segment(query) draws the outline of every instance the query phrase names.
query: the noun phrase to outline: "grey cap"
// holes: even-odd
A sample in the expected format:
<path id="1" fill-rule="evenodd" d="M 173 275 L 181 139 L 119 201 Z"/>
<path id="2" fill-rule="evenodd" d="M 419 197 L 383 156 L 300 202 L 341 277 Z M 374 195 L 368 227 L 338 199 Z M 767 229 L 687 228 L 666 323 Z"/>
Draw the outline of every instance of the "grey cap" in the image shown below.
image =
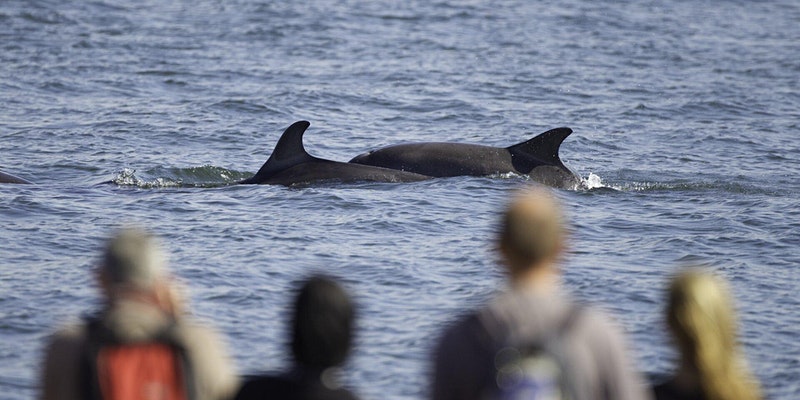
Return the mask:
<path id="1" fill-rule="evenodd" d="M 120 285 L 131 286 L 142 289 L 152 288 L 166 273 L 166 264 L 165 255 L 157 239 L 152 235 L 143 229 L 130 227 L 119 230 L 108 242 L 100 269 L 112 285 Z"/>

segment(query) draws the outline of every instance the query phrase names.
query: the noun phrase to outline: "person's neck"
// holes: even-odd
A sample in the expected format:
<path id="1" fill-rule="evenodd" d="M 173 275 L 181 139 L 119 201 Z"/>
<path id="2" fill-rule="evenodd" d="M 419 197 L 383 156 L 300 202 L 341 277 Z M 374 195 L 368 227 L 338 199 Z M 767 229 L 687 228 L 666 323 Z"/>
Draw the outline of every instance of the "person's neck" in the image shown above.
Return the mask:
<path id="1" fill-rule="evenodd" d="M 127 287 L 119 287 L 106 291 L 110 294 L 106 298 L 106 308 L 112 308 L 122 304 L 128 304 L 132 303 L 141 304 L 154 307 L 169 315 L 176 316 L 176 311 L 174 305 L 169 297 L 157 289 L 150 290 Z"/>
<path id="2" fill-rule="evenodd" d="M 510 285 L 515 290 L 529 290 L 544 293 L 550 293 L 558 289 L 561 283 L 559 269 L 552 263 L 548 262 L 544 262 L 539 264 L 530 266 L 510 276 Z"/>

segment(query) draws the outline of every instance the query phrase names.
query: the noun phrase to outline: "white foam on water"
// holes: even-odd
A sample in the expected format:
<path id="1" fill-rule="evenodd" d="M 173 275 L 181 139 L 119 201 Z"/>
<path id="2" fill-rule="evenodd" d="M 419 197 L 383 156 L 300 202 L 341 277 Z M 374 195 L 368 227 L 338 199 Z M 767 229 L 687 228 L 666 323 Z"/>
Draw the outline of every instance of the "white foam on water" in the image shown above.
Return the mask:
<path id="1" fill-rule="evenodd" d="M 593 173 L 589 173 L 589 174 L 586 178 L 582 178 L 582 185 L 588 190 L 606 187 L 603 183 L 601 177 Z"/>

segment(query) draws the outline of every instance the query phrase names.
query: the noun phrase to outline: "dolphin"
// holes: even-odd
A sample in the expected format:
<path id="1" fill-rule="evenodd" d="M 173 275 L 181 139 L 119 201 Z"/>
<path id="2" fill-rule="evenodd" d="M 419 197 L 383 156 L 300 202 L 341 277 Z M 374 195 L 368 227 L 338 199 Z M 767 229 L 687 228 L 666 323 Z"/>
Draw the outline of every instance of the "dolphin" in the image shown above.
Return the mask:
<path id="1" fill-rule="evenodd" d="M 571 128 L 561 127 L 544 132 L 527 141 L 505 148 L 471 144 L 430 142 L 401 144 L 381 148 L 361 154 L 353 158 L 349 163 L 395 169 L 434 177 L 471 176 L 483 176 L 507 173 L 515 173 L 530 176 L 532 180 L 555 188 L 575 189 L 581 186 L 581 178 L 562 163 L 559 157 L 559 146 L 572 132 Z"/>
<path id="2" fill-rule="evenodd" d="M 310 155 L 305 149 L 302 142 L 303 134 L 310 125 L 309 121 L 299 121 L 294 123 L 286 129 L 278 141 L 271 155 L 255 175 L 237 183 L 244 184 L 278 184 L 287 186 L 300 183 L 310 183 L 330 181 L 341 182 L 357 182 L 361 181 L 380 182 L 407 182 L 427 180 L 432 177 L 411 172 L 352 163 L 340 162 L 318 158 Z"/>
<path id="3" fill-rule="evenodd" d="M 29 181 L 19 177 L 12 175 L 0 171 L 0 183 L 6 183 L 27 184 L 31 184 L 33 183 Z"/>

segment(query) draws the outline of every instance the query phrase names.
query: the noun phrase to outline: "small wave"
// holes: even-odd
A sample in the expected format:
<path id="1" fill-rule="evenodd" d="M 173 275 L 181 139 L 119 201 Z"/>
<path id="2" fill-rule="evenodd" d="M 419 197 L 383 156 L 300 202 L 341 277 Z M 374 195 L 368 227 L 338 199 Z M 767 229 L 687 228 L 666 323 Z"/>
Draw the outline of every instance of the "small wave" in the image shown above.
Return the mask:
<path id="1" fill-rule="evenodd" d="M 136 170 L 126 168 L 117 174 L 117 176 L 110 181 L 113 183 L 120 186 L 129 186 L 143 188 L 156 188 L 179 187 L 183 184 L 179 181 L 169 181 L 162 178 L 157 178 L 153 180 L 148 180 L 142 179 L 136 176 Z"/>
<path id="2" fill-rule="evenodd" d="M 737 182 L 723 181 L 695 181 L 683 180 L 665 181 L 661 182 L 657 181 L 636 181 L 609 183 L 603 182 L 601 177 L 593 173 L 589 173 L 587 177 L 581 179 L 581 185 L 579 189 L 590 191 L 601 189 L 610 189 L 615 191 L 628 192 L 648 192 L 671 191 L 717 191 L 740 194 L 748 194 L 757 193 L 776 194 L 762 188 Z"/>
<path id="3" fill-rule="evenodd" d="M 136 72 L 137 75 L 150 76 L 173 77 L 171 76 L 185 75 L 185 73 L 177 71 L 169 70 L 157 69 L 159 70 L 153 69 L 147 69 L 149 70 L 144 70 Z"/>
<path id="4" fill-rule="evenodd" d="M 781 195 L 777 191 L 766 188 L 750 185 L 738 182 L 722 181 L 681 181 L 663 182 L 630 182 L 609 186 L 617 190 L 629 192 L 651 192 L 676 191 L 703 192 L 708 191 L 735 194 L 756 194 Z"/>
<path id="5" fill-rule="evenodd" d="M 611 188 L 604 184 L 599 176 L 591 172 L 586 178 L 580 178 L 581 181 L 572 186 L 563 189 L 574 191 L 587 190 L 592 190 L 604 188 Z M 512 180 L 519 179 L 537 183 L 537 180 L 529 175 L 517 173 L 518 172 L 506 172 L 504 173 L 499 173 L 490 175 L 489 178 L 495 179 Z"/>
<path id="6" fill-rule="evenodd" d="M 216 108 L 228 111 L 246 112 L 255 113 L 260 113 L 274 111 L 268 107 L 264 105 L 255 103 L 245 100 L 224 100 L 211 105 L 212 108 Z"/>
<path id="7" fill-rule="evenodd" d="M 75 21 L 67 17 L 63 14 L 59 13 L 55 11 L 50 11 L 42 10 L 44 11 L 26 12 L 22 13 L 21 17 L 26 20 L 35 23 L 52 25 L 61 24 L 75 24 Z"/>
<path id="8" fill-rule="evenodd" d="M 110 182 L 120 186 L 129 186 L 141 188 L 212 187 L 224 186 L 235 183 L 249 176 L 249 174 L 228 170 L 223 167 L 207 166 L 184 168 L 157 168 L 139 173 L 135 170 L 127 168 L 119 172 Z"/>

